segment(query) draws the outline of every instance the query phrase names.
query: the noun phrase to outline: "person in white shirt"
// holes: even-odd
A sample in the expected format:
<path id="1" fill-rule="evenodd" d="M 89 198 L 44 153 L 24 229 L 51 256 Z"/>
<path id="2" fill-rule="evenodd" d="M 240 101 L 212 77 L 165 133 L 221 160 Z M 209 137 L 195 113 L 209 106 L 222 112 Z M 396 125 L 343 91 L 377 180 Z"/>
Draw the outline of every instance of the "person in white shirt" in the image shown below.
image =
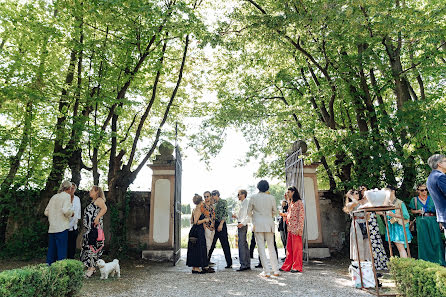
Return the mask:
<path id="1" fill-rule="evenodd" d="M 77 188 L 76 184 L 72 183 L 71 203 L 73 204 L 73 208 L 74 212 L 72 216 L 70 217 L 68 234 L 68 238 L 67 259 L 74 259 L 76 249 L 76 245 L 78 234 L 78 222 L 81 218 L 81 204 L 80 200 L 78 196 L 74 195 Z"/>
<path id="2" fill-rule="evenodd" d="M 267 243 L 274 277 L 280 275 L 278 264 L 277 255 L 274 246 L 274 237 L 275 227 L 274 218 L 277 212 L 275 197 L 265 192 L 269 190 L 269 184 L 266 180 L 262 180 L 256 185 L 260 192 L 250 197 L 248 208 L 248 216 L 252 219 L 253 229 L 258 247 L 258 251 L 263 265 L 263 271 L 261 275 L 265 277 L 270 277 L 270 271 L 265 252 L 265 239 Z"/>
<path id="3" fill-rule="evenodd" d="M 62 183 L 57 194 L 53 195 L 48 204 L 44 212 L 44 214 L 48 217 L 49 223 L 49 227 L 48 231 L 49 237 L 49 244 L 47 256 L 47 264 L 50 265 L 56 261 L 66 259 L 67 255 L 68 232 L 69 224 L 69 219 L 74 213 L 70 197 L 72 190 L 72 185 L 70 181 L 66 180 L 62 182 Z"/>
<path id="4" fill-rule="evenodd" d="M 240 208 L 237 214 L 234 214 L 233 217 L 237 219 L 238 223 L 237 227 L 238 229 L 238 244 L 239 254 L 240 268 L 236 271 L 245 271 L 251 269 L 250 264 L 250 253 L 247 241 L 247 234 L 249 219 L 247 211 L 248 211 L 248 207 L 249 201 L 246 197 L 247 197 L 247 190 L 238 190 L 238 198 L 240 201 Z"/>

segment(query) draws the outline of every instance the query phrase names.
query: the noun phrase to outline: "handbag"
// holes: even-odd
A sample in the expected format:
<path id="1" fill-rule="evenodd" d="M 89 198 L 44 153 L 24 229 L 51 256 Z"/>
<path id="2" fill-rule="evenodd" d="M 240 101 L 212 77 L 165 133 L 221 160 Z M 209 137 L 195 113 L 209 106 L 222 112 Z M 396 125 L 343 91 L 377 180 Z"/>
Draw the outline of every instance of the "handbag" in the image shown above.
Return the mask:
<path id="1" fill-rule="evenodd" d="M 103 230 L 100 224 L 99 224 L 97 228 L 98 233 L 97 240 L 98 241 L 104 241 L 105 239 L 105 235 Z"/>
<path id="2" fill-rule="evenodd" d="M 414 219 L 410 221 L 409 226 L 409 230 L 411 231 L 415 231 L 416 229 L 416 217 L 414 217 Z M 416 196 L 415 198 L 415 210 L 417 210 L 417 202 L 418 198 Z"/>

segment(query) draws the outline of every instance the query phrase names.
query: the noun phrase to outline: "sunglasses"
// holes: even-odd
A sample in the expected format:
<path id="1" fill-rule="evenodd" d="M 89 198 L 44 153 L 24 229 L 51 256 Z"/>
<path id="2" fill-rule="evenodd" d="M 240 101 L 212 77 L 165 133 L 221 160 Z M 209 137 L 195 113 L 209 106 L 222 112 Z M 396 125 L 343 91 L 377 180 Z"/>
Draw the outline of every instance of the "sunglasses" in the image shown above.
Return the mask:
<path id="1" fill-rule="evenodd" d="M 205 195 L 204 198 L 210 198 L 210 196 L 209 195 Z"/>
<path id="2" fill-rule="evenodd" d="M 419 189 L 420 192 L 425 192 L 426 191 L 427 192 L 429 190 L 425 189 Z"/>

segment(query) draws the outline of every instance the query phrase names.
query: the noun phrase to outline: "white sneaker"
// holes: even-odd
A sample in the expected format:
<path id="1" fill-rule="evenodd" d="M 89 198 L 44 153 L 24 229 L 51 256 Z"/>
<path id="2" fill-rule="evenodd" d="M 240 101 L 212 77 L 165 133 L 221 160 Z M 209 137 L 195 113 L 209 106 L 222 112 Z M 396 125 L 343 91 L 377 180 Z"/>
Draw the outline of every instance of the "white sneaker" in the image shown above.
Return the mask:
<path id="1" fill-rule="evenodd" d="M 264 272 L 262 272 L 259 274 L 260 276 L 269 278 L 270 277 L 270 273 L 267 273 L 263 271 Z"/>

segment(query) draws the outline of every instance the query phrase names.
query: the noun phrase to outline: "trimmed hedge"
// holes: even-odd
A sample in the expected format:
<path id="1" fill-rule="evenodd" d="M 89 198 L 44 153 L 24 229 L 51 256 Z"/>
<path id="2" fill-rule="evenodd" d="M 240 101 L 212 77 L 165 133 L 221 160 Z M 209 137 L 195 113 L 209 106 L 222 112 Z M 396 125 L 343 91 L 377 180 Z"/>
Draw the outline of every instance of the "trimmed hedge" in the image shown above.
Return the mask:
<path id="1" fill-rule="evenodd" d="M 442 297 L 446 296 L 446 268 L 441 266 L 438 264 L 411 258 L 404 258 L 392 257 L 390 260 L 390 271 L 396 283 L 398 291 L 408 297 L 422 296 L 437 297 Z"/>
<path id="2" fill-rule="evenodd" d="M 0 273 L 0 296 L 8 297 L 24 296 L 22 297 L 35 296 L 49 297 L 58 296 L 75 296 L 80 290 L 82 286 L 84 277 L 83 266 L 82 262 L 75 260 L 64 260 L 53 263 L 50 267 L 46 264 L 42 264 L 24 267 L 19 269 L 7 270 Z"/>

